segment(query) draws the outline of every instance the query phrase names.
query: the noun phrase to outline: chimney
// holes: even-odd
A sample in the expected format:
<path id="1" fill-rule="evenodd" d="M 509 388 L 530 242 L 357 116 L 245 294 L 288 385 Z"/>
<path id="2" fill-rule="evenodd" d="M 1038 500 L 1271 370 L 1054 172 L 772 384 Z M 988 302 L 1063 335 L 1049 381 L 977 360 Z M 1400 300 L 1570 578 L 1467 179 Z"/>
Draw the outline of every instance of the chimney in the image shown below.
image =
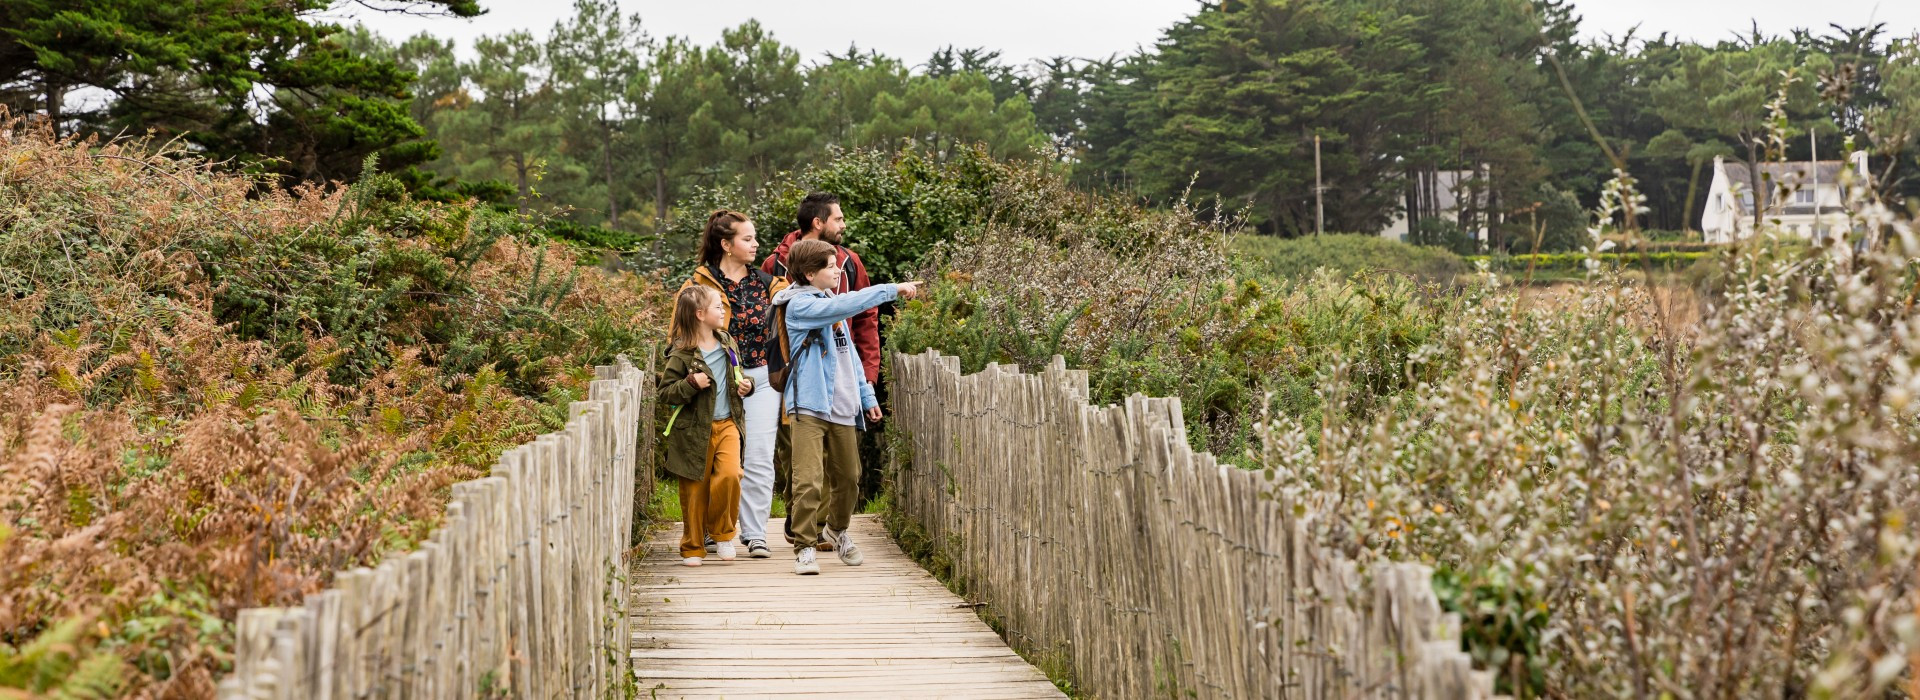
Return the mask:
<path id="1" fill-rule="evenodd" d="M 1863 183 L 1872 181 L 1868 165 L 1868 156 L 1866 151 L 1863 150 L 1854 152 L 1849 155 L 1859 180 Z"/>

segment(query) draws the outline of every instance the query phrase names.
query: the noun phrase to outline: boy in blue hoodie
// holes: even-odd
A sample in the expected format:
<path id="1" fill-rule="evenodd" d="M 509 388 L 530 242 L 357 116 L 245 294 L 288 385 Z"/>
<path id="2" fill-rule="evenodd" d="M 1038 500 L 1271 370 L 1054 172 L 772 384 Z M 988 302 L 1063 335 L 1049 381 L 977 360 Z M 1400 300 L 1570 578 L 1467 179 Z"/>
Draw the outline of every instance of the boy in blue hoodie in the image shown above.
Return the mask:
<path id="1" fill-rule="evenodd" d="M 812 239 L 796 244 L 788 255 L 788 271 L 793 284 L 774 296 L 775 311 L 784 311 L 791 356 L 783 397 L 783 410 L 791 416 L 791 497 L 788 507 L 788 524 L 795 543 L 797 575 L 819 574 L 813 543 L 818 535 L 831 542 L 843 564 L 858 567 L 864 558 L 846 531 L 858 496 L 860 469 L 857 431 L 883 418 L 847 321 L 857 314 L 897 298 L 911 299 L 918 294 L 920 282 L 875 285 L 847 294 L 834 294 L 842 272 L 834 245 Z M 816 532 L 824 520 L 825 532 Z"/>

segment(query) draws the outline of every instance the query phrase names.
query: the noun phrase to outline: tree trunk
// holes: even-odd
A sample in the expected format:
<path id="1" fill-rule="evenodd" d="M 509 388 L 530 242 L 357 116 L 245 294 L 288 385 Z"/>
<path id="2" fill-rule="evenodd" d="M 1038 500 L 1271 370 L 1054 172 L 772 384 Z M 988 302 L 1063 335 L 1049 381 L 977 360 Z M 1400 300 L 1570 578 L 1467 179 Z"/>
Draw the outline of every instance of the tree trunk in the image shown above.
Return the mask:
<path id="1" fill-rule="evenodd" d="M 528 204 L 531 194 L 529 179 L 529 167 L 524 154 L 515 154 L 513 158 L 516 173 L 518 197 L 517 208 L 517 213 L 523 216 L 528 213 Z"/>
<path id="2" fill-rule="evenodd" d="M 669 204 L 667 200 L 667 174 L 665 168 L 656 168 L 655 177 L 656 230 L 662 227 L 667 217 Z"/>
<path id="3" fill-rule="evenodd" d="M 613 130 L 610 123 L 603 121 L 603 165 L 605 181 L 608 188 L 607 197 L 607 213 L 608 229 L 617 228 L 618 224 L 619 209 L 617 192 L 614 179 L 612 151 Z"/>
<path id="4" fill-rule="evenodd" d="M 1701 169 L 1705 161 L 1701 159 L 1694 159 L 1689 180 L 1685 206 L 1683 212 L 1681 231 L 1683 238 L 1691 239 L 1691 214 L 1695 205 L 1698 180 Z"/>
<path id="5" fill-rule="evenodd" d="M 1407 239 L 1411 242 L 1413 240 L 1412 227 L 1418 216 L 1419 198 L 1418 174 L 1416 169 L 1409 167 L 1405 173 L 1406 180 L 1403 184 L 1403 198 L 1405 205 L 1404 219 L 1408 229 Z"/>
<path id="6" fill-rule="evenodd" d="M 1753 201 L 1752 211 L 1753 235 L 1758 233 L 1763 220 L 1763 211 L 1766 193 L 1762 189 L 1759 167 L 1757 144 L 1749 139 L 1748 144 L 1749 157 L 1748 161 L 1750 186 L 1752 191 Z"/>
<path id="7" fill-rule="evenodd" d="M 1502 249 L 1506 248 L 1502 222 L 1498 215 L 1499 209 L 1499 201 L 1498 189 L 1494 184 L 1494 169 L 1488 168 L 1487 201 L 1482 213 L 1488 233 L 1487 252 L 1492 253 L 1496 246 Z"/>
<path id="8" fill-rule="evenodd" d="M 57 139 L 63 135 L 60 126 L 65 89 L 63 84 L 48 82 L 45 86 L 45 93 L 47 117 L 53 136 Z"/>
<path id="9" fill-rule="evenodd" d="M 1438 168 L 1437 164 L 1429 164 L 1426 169 L 1426 179 L 1424 185 L 1426 190 L 1425 197 L 1427 209 L 1423 214 L 1429 217 L 1438 217 L 1441 213 L 1440 205 Z"/>

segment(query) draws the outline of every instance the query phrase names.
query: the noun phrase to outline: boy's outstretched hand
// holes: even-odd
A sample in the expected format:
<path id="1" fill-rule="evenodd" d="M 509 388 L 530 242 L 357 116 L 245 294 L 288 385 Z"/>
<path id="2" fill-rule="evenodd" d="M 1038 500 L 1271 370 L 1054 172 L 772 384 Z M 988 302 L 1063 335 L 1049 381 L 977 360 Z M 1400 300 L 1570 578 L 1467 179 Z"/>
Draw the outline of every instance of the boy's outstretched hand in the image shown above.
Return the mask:
<path id="1" fill-rule="evenodd" d="M 687 375 L 687 380 L 698 389 L 706 389 L 711 385 L 711 381 L 705 372 L 694 372 Z"/>
<path id="2" fill-rule="evenodd" d="M 916 298 L 920 294 L 924 281 L 915 280 L 897 285 L 898 293 L 901 298 L 910 300 Z"/>

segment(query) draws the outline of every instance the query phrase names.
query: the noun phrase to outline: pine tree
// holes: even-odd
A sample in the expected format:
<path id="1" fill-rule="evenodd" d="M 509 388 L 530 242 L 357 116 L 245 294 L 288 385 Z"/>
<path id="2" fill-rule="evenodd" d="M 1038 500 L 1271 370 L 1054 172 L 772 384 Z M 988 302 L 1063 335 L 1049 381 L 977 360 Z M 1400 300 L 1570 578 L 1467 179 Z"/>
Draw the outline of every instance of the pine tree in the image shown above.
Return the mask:
<path id="1" fill-rule="evenodd" d="M 609 228 L 619 225 L 622 193 L 628 190 L 625 168 L 626 122 L 633 117 L 634 106 L 625 88 L 640 70 L 639 55 L 646 39 L 638 14 L 623 18 L 612 0 L 576 0 L 574 17 L 555 26 L 548 51 L 561 110 L 569 124 L 567 149 L 575 163 L 590 164 L 591 177 L 581 178 L 569 200 L 584 203 L 597 199 L 604 208 L 604 220 Z"/>
<path id="2" fill-rule="evenodd" d="M 334 4 L 327 0 L 104 0 L 80 3 L 53 0 L 11 0 L 0 4 L 0 76 L 0 97 L 17 112 L 40 111 L 62 132 L 151 133 L 162 139 L 178 137 L 215 159 L 232 158 L 295 180 L 351 179 L 367 155 L 378 153 L 390 167 L 404 167 L 421 155 L 420 149 L 390 150 L 397 145 L 419 139 L 423 134 L 401 105 L 412 76 L 393 63 L 357 55 L 342 45 L 339 28 L 317 18 Z M 417 2 L 366 0 L 374 9 L 421 10 L 470 17 L 481 12 L 474 0 L 424 0 Z M 111 95 L 104 103 L 70 112 L 65 107 L 67 93 L 93 87 Z"/>
<path id="3" fill-rule="evenodd" d="M 629 138 L 637 144 L 653 197 L 655 226 L 665 223 L 671 205 L 679 191 L 675 186 L 690 163 L 696 162 L 694 139 L 689 136 L 689 124 L 705 102 L 701 80 L 704 73 L 704 53 L 682 39 L 670 37 L 657 42 L 650 42 L 645 70 L 631 75 L 625 90 L 628 101 L 635 107 L 635 118 L 628 123 Z"/>
<path id="4" fill-rule="evenodd" d="M 557 119 L 556 99 L 547 78 L 547 66 L 541 44 L 528 32 L 516 31 L 501 37 L 486 37 L 475 42 L 476 59 L 462 64 L 463 90 L 447 98 L 447 108 L 434 116 L 455 175 L 468 180 L 504 179 L 514 185 L 516 209 L 521 214 L 528 213 L 537 194 L 535 186 L 559 152 L 560 125 Z"/>
<path id="5" fill-rule="evenodd" d="M 805 100 L 807 87 L 797 51 L 778 42 L 756 21 L 725 31 L 720 45 L 707 49 L 701 91 L 709 97 L 692 119 L 697 142 L 744 178 L 744 190 L 749 204 L 756 199 L 760 187 L 776 173 L 805 162 L 814 151 L 815 133 L 809 123 L 816 121 L 809 112 L 819 108 Z"/>

